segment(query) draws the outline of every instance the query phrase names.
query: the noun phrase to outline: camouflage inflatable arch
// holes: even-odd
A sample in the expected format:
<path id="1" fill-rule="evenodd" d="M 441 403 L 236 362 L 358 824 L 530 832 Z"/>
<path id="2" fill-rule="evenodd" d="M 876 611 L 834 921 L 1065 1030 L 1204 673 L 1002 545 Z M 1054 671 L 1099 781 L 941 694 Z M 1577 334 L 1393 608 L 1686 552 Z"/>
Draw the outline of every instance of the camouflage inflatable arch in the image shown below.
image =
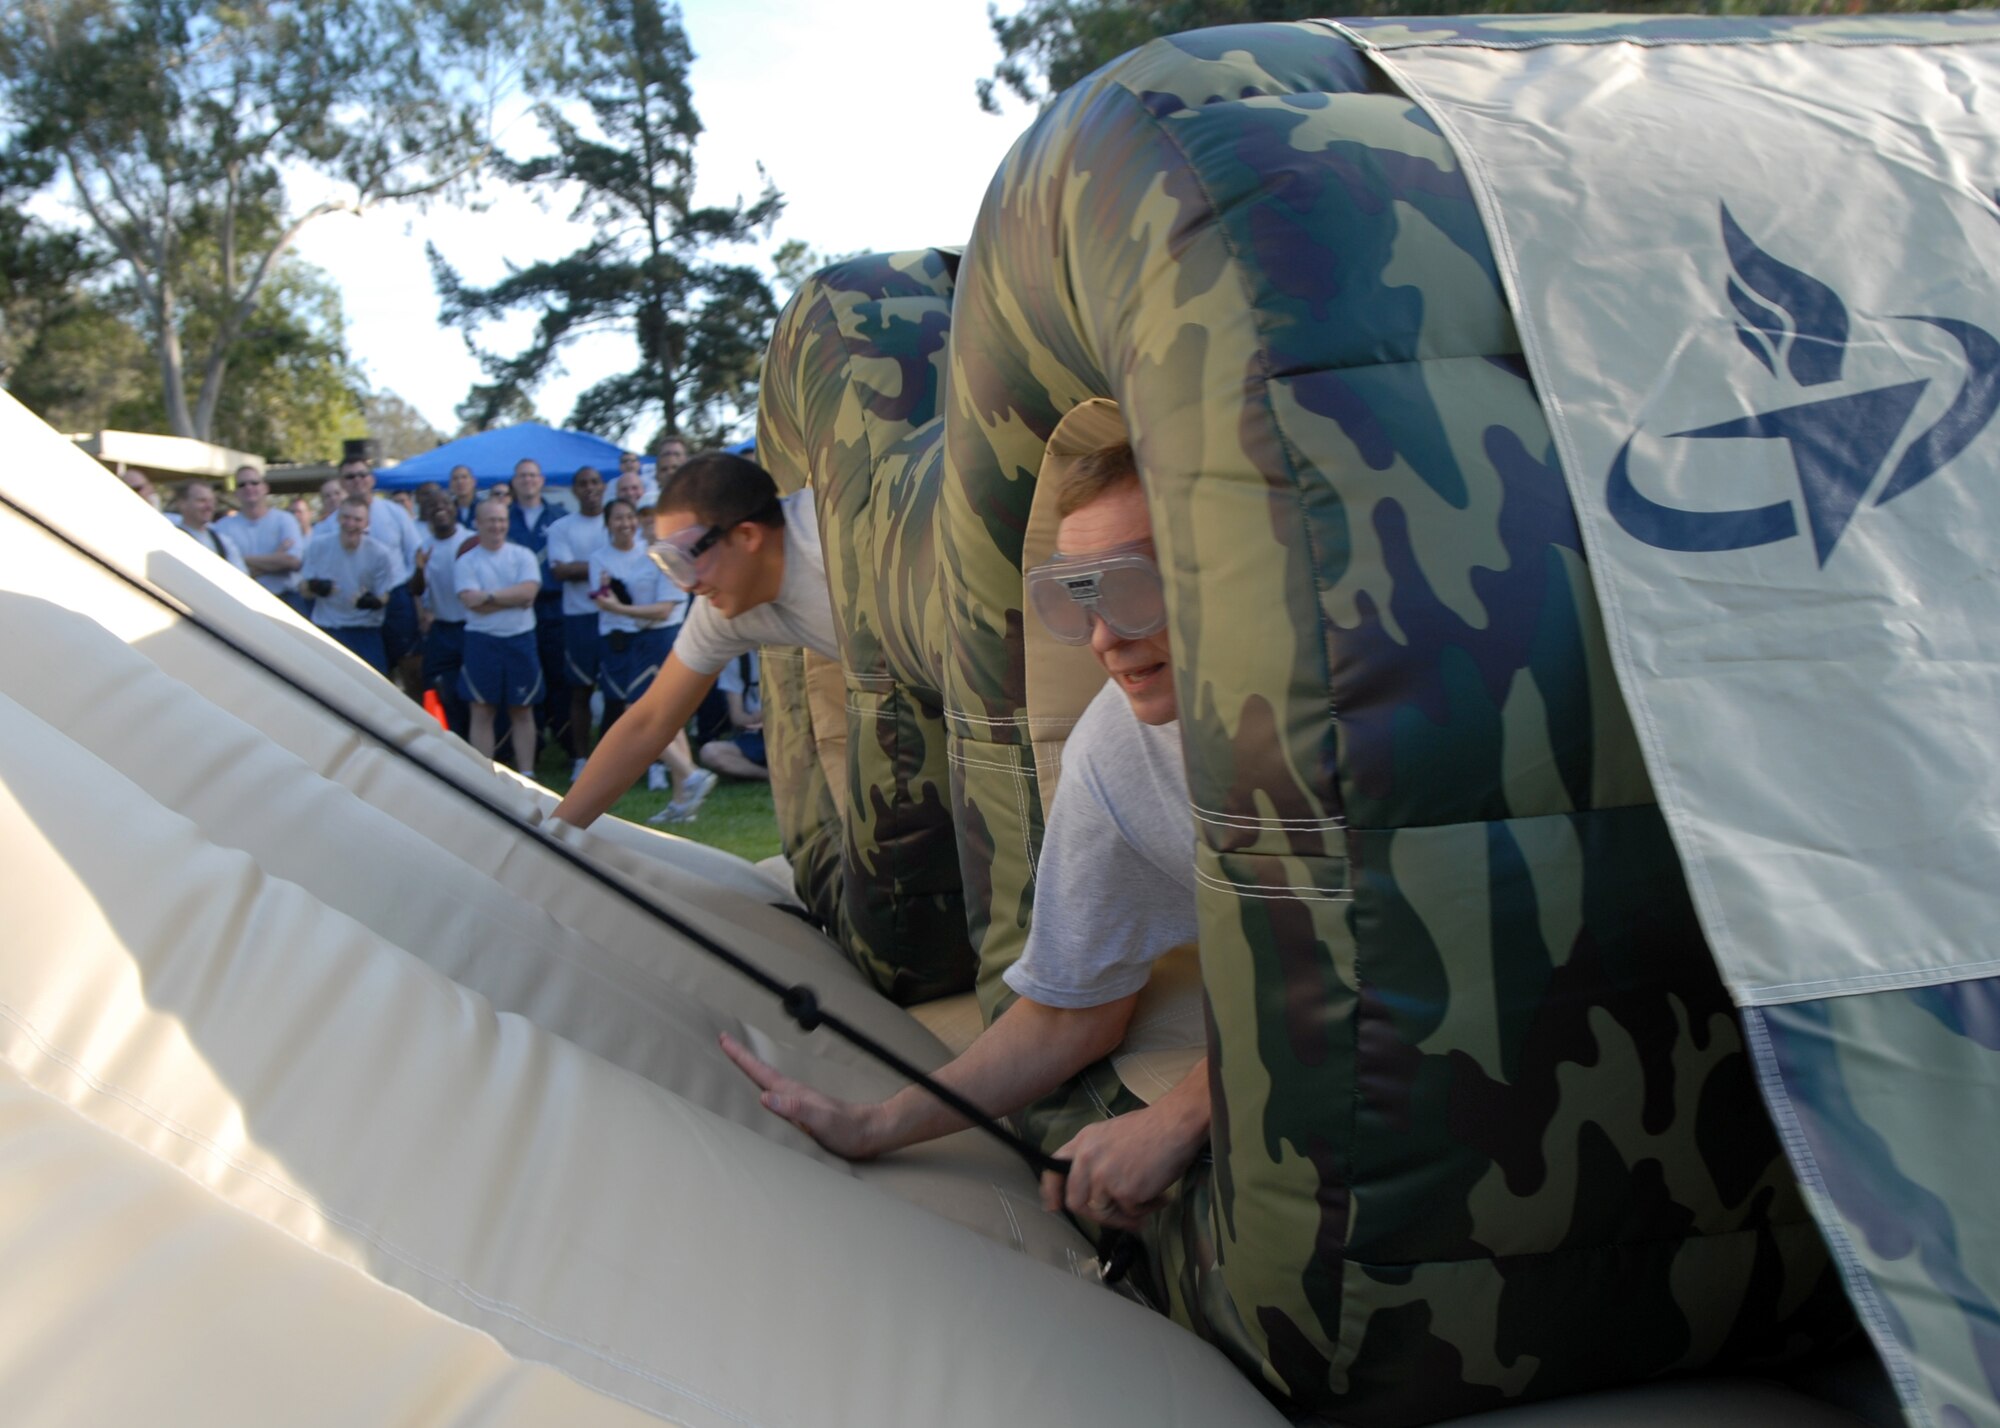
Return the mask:
<path id="1" fill-rule="evenodd" d="M 1702 372 L 1740 405 L 1783 368 L 1800 387 L 1836 380 L 1831 288 L 1760 247 L 1682 156 L 1746 72 L 1769 100 L 1749 164 L 1835 165 L 1894 145 L 1894 121 L 1854 120 L 1855 140 L 1831 149 L 1789 99 L 1858 64 L 1928 66 L 1976 114 L 1991 25 L 1590 20 L 1245 27 L 1158 41 L 1064 94 L 997 175 L 962 263 L 936 253 L 850 262 L 810 283 L 780 323 L 759 437 L 784 482 L 816 482 L 849 659 L 849 736 L 879 768 L 855 759 L 846 831 L 850 880 L 880 859 L 882 809 L 924 809 L 948 770 L 950 823 L 925 816 L 924 898 L 964 897 L 969 943 L 873 944 L 861 959 L 927 959 L 919 985 L 993 987 L 1030 925 L 1052 722 L 1038 715 L 1021 584 L 1041 474 L 1077 413 L 1112 411 L 1139 451 L 1167 584 L 1188 773 L 1215 1114 L 1212 1161 L 1197 1166 L 1153 1240 L 1152 1289 L 1275 1393 L 1348 1422 L 1406 1423 L 1717 1363 L 1775 1363 L 1838 1342 L 1852 1325 L 1824 1230 L 1909 1405 L 1926 1394 L 1906 1350 L 1921 1334 L 1883 1300 L 1797 1116 L 1775 1038 L 1810 1023 L 1735 1010 L 1767 1001 L 1717 931 L 1734 911 L 1698 873 L 1702 808 L 1684 800 L 1689 759 L 1741 776 L 1693 716 L 1663 736 L 1621 537 L 1680 551 L 1732 551 L 1810 533 L 1822 565 L 1859 501 L 1793 407 L 1676 435 L 1761 442 L 1798 466 L 1802 502 L 1726 512 L 1673 547 L 1674 510 L 1635 491 L 1623 451 L 1579 455 L 1591 412 L 1665 434 L 1673 406 L 1636 376 L 1622 393 L 1590 392 L 1600 353 L 1648 344 L 1653 363 L 1718 330 L 1744 366 Z M 1991 414 L 1980 337 L 1935 294 L 1926 318 L 1974 368 L 1926 400 L 1917 382 L 1814 420 L 1889 471 L 1878 504 L 1960 456 Z M 1621 332 L 1647 223 L 1694 185 L 1683 253 L 1714 251 L 1724 315 L 1654 302 L 1644 342 Z M 1621 189 L 1613 141 L 1563 167 L 1537 163 L 1609 70 L 1652 97 L 1636 120 L 1652 163 Z M 1549 275 L 1629 198 L 1588 314 Z M 1117 1079 L 1067 1098 L 1090 1115 L 1120 1109 Z M 1991 156 L 1985 123 L 1923 118 Z M 924 317 L 899 310 L 898 281 L 929 277 Z M 1992 299 L 1977 264 L 1959 257 L 1949 279 Z M 1872 434 L 1893 404 L 1922 440 Z M 1537 120 L 1511 152 L 1502 141 L 1515 112 Z M 940 858 L 954 840 L 961 877 L 953 894 Z M 1975 1326 L 1984 1292 L 1954 1293 Z M 874 678 L 896 706 L 856 700 Z M 1030 1118 L 1049 1140 L 1069 1119 Z"/>

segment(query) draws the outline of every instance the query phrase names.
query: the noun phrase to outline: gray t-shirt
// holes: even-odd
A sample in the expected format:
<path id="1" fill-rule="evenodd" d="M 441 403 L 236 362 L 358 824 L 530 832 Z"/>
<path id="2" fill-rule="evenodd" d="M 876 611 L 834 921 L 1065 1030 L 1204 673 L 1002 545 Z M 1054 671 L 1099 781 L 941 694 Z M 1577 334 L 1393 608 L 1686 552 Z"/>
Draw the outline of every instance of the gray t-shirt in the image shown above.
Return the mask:
<path id="1" fill-rule="evenodd" d="M 1139 991 L 1147 983 L 1153 962 L 1174 947 L 1197 940 L 1194 826 L 1177 722 L 1156 726 L 1141 724 L 1117 685 L 1108 682 L 1082 715 L 1064 748 L 1062 771 L 1036 871 L 1033 917 L 1024 954 L 1003 974 L 1013 991 L 1045 1005 L 1064 1008 L 1095 1007 Z"/>
<path id="2" fill-rule="evenodd" d="M 370 523 L 366 535 L 385 547 L 392 560 L 391 585 L 395 588 L 407 583 L 414 572 L 414 558 L 420 543 L 420 534 L 412 517 L 396 502 L 379 495 L 370 497 Z M 308 538 L 308 546 L 327 541 L 338 541 L 338 520 L 330 518 L 318 523 Z"/>
<path id="3" fill-rule="evenodd" d="M 385 601 L 393 586 L 397 567 L 393 551 L 365 534 L 354 551 L 347 551 L 337 536 L 308 543 L 300 576 L 302 581 L 325 578 L 334 586 L 332 594 L 314 598 L 312 622 L 324 628 L 380 627 L 384 620 L 384 608 L 362 609 L 354 603 L 365 592 Z"/>
<path id="4" fill-rule="evenodd" d="M 809 487 L 782 499 L 785 521 L 785 566 L 778 598 L 731 619 L 717 614 L 706 597 L 696 597 L 676 641 L 674 651 L 685 665 L 700 674 L 717 674 L 735 657 L 764 645 L 803 646 L 837 661 L 839 653 L 812 494 Z"/>
<path id="5" fill-rule="evenodd" d="M 284 553 L 303 559 L 305 540 L 294 516 L 288 511 L 271 506 L 262 517 L 254 519 L 240 512 L 215 521 L 215 528 L 232 539 L 244 555 L 260 557 Z M 297 571 L 257 573 L 252 577 L 268 590 L 279 593 L 295 589 L 298 579 Z"/>

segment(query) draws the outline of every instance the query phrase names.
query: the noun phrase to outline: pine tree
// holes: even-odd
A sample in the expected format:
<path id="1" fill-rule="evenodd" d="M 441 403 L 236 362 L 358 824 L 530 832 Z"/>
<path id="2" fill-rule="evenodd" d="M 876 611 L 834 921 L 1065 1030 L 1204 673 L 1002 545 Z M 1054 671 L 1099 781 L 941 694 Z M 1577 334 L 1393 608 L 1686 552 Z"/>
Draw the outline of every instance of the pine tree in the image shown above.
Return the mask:
<path id="1" fill-rule="evenodd" d="M 461 325 L 471 343 L 483 322 L 518 309 L 540 313 L 533 341 L 515 356 L 480 353 L 487 380 L 475 387 L 460 411 L 475 428 L 490 426 L 523 401 L 554 368 L 563 349 L 587 333 L 629 331 L 637 348 L 634 366 L 585 390 L 568 417 L 568 425 L 621 439 L 650 416 L 660 429 L 717 436 L 754 405 L 758 363 L 776 308 L 769 287 L 755 268 L 710 257 L 714 249 L 747 241 L 776 220 L 783 200 L 769 183 L 753 203 L 695 207 L 695 145 L 702 131 L 687 81 L 693 57 L 676 7 L 651 0 L 576 0 L 567 26 L 552 39 L 538 76 L 548 98 L 536 110 L 553 151 L 506 165 L 515 182 L 552 189 L 575 184 L 582 193 L 573 216 L 591 225 L 591 239 L 568 256 L 525 265 L 486 289 L 468 286 L 434 246 L 430 255 L 446 321 Z"/>

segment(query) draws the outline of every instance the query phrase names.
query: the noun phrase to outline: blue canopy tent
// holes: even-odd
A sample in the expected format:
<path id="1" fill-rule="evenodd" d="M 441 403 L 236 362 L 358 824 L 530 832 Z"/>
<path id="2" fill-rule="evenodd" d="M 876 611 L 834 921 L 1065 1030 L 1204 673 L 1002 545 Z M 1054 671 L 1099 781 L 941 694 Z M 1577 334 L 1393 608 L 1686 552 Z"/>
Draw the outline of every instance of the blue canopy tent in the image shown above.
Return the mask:
<path id="1" fill-rule="evenodd" d="M 453 467 L 463 464 L 470 467 L 481 487 L 509 478 L 520 459 L 531 458 L 538 462 L 550 485 L 568 486 L 579 467 L 594 466 L 609 480 L 616 478 L 622 448 L 608 440 L 582 432 L 551 428 L 538 423 L 522 423 L 509 427 L 466 436 L 377 472 L 377 487 L 386 490 L 411 490 L 426 482 L 446 483 Z"/>

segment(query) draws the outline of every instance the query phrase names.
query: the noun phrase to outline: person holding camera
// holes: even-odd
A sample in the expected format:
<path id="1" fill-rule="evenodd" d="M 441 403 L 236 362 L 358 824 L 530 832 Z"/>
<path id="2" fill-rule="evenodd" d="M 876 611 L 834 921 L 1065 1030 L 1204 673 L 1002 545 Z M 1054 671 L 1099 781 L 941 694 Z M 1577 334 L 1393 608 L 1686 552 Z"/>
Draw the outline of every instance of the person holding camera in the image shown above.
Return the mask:
<path id="1" fill-rule="evenodd" d="M 605 509 L 609 541 L 594 552 L 590 560 L 590 597 L 599 613 L 599 683 L 605 697 L 604 726 L 607 733 L 625 709 L 642 697 L 666 662 L 687 609 L 688 597 L 651 559 L 637 540 L 640 518 L 635 504 L 620 498 Z M 668 744 L 648 770 L 648 786 L 656 791 L 667 789 L 667 770 L 672 769 L 674 800 L 669 806 L 699 804 L 700 783 L 684 731 Z"/>
<path id="2" fill-rule="evenodd" d="M 390 669 L 382 634 L 388 595 L 398 582 L 398 557 L 369 535 L 371 505 L 364 495 L 343 499 L 337 511 L 337 537 L 307 543 L 300 572 L 300 589 L 313 599 L 312 622 L 387 678 Z"/>

